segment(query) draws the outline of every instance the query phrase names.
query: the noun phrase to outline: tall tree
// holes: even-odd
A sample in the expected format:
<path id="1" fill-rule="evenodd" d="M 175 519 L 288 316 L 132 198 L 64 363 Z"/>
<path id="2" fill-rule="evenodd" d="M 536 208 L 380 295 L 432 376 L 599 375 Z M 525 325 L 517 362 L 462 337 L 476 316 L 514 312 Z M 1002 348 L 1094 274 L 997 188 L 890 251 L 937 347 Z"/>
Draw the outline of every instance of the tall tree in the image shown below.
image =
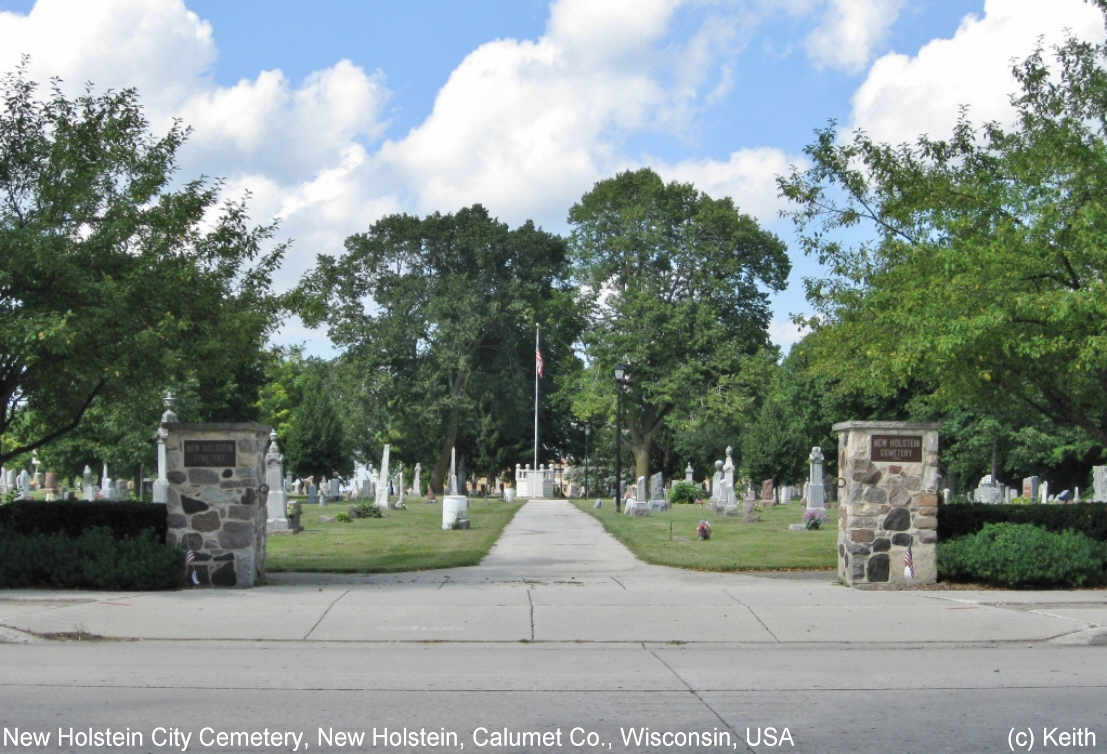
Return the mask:
<path id="1" fill-rule="evenodd" d="M 728 390 L 730 378 L 741 369 L 743 357 L 766 345 L 769 316 L 767 289 L 782 290 L 790 267 L 783 243 L 736 208 L 730 198 L 712 199 L 689 184 L 665 183 L 651 170 L 642 169 L 599 182 L 570 209 L 571 243 L 578 279 L 590 296 L 592 316 L 584 338 L 589 355 L 602 373 L 609 375 L 620 361 L 630 368 L 631 382 L 624 404 L 630 444 L 634 453 L 637 475 L 647 475 L 652 442 L 678 407 L 692 413 L 695 400 L 714 389 Z"/>
<path id="2" fill-rule="evenodd" d="M 854 386 L 890 394 L 914 381 L 934 383 L 940 402 L 951 405 L 964 398 L 994 409 L 1012 401 L 1057 423 L 1079 426 L 1100 444 L 1107 443 L 1107 221 L 1107 207 L 1102 200 L 1107 161 L 1107 45 L 1070 40 L 1056 50 L 1056 66 L 1051 67 L 1040 49 L 1013 69 L 1020 89 L 1011 99 L 1018 118 L 1012 127 L 993 123 L 975 127 L 963 113 L 949 139 L 922 138 L 896 147 L 874 142 L 861 131 L 841 144 L 833 126 L 822 130 L 806 151 L 813 165 L 779 180 L 782 193 L 799 204 L 793 216 L 806 250 L 828 266 L 829 276 L 808 282 L 808 295 L 819 314 L 811 322 L 820 332 L 812 353 L 818 370 Z M 851 242 L 865 226 L 871 231 L 868 242 Z"/>
<path id="3" fill-rule="evenodd" d="M 535 324 L 541 323 L 547 384 L 557 379 L 561 363 L 574 358 L 570 346 L 577 334 L 576 303 L 566 277 L 564 241 L 527 223 L 513 230 L 490 216 L 477 204 L 452 214 L 427 216 L 393 215 L 376 222 L 368 232 L 347 238 L 345 255 L 337 259 L 322 254 L 315 269 L 303 281 L 299 293 L 305 319 L 310 323 L 326 322 L 332 342 L 344 350 L 343 360 L 357 367 L 364 385 L 350 388 L 374 404 L 375 440 L 394 444 L 393 457 L 433 462 L 431 488 L 441 490 L 453 446 L 472 469 L 494 474 L 530 456 Z M 543 413 L 543 426 L 556 429 L 547 401 Z M 546 434 L 547 444 L 556 445 L 559 439 Z"/>
<path id="4" fill-rule="evenodd" d="M 134 89 L 66 98 L 56 82 L 45 98 L 27 77 L 24 65 L 0 79 L 0 437 L 0 462 L 45 445 L 77 429 L 91 406 L 155 394 L 180 380 L 226 386 L 226 376 L 260 350 L 278 309 L 269 293 L 270 275 L 284 248 L 262 253 L 274 227 L 249 228 L 242 203 L 228 203 L 206 232 L 204 221 L 218 199 L 219 185 L 196 180 L 170 191 L 175 155 L 188 133 L 177 123 L 161 138 L 152 137 Z"/>
<path id="5" fill-rule="evenodd" d="M 289 426 L 285 450 L 291 472 L 301 477 L 314 476 L 317 482 L 325 475 L 337 474 L 347 478 L 353 474 L 353 459 L 345 434 L 343 424 L 332 397 L 332 386 L 321 364 L 316 364 L 304 385 L 302 401 L 294 410 Z"/>

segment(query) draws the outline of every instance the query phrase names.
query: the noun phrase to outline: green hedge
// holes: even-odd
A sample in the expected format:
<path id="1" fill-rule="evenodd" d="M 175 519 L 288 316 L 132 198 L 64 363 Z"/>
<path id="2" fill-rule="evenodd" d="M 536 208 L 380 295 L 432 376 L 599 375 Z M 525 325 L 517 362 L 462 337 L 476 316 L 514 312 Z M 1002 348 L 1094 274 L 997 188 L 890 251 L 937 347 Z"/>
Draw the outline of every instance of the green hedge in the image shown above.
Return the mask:
<path id="1" fill-rule="evenodd" d="M 706 495 L 701 487 L 691 482 L 683 481 L 678 481 L 671 486 L 669 494 L 669 501 L 671 504 L 694 503 L 698 500 L 705 498 Z"/>
<path id="2" fill-rule="evenodd" d="M 117 539 L 108 527 L 94 527 L 74 537 L 59 533 L 42 534 L 38 533 L 26 534 L 0 529 L 0 588 L 36 587 L 136 590 L 174 589 L 182 585 L 184 577 L 184 552 L 158 541 L 154 532 L 148 529 L 132 537 Z"/>
<path id="3" fill-rule="evenodd" d="M 987 523 L 974 534 L 939 543 L 937 549 L 938 577 L 946 581 L 980 582 L 1012 588 L 1092 586 L 1107 583 L 1107 543 L 1097 541 L 1071 530 L 1055 533 L 1036 525 L 1009 523 Z"/>
<path id="4" fill-rule="evenodd" d="M 938 538 L 940 542 L 975 533 L 988 523 L 1020 523 L 1037 525 L 1049 531 L 1058 533 L 1068 530 L 1076 531 L 1101 542 L 1107 542 L 1107 504 L 1097 503 L 1062 504 L 1040 504 L 1022 505 L 970 503 L 942 505 L 938 517 Z"/>
<path id="5" fill-rule="evenodd" d="M 25 534 L 39 533 L 43 534 L 62 533 L 75 537 L 94 527 L 108 527 L 119 540 L 135 537 L 144 530 L 153 530 L 158 541 L 165 543 L 167 530 L 167 513 L 166 504 L 112 501 L 61 501 L 53 502 L 31 501 L 16 501 L 0 507 L 0 529 Z"/>

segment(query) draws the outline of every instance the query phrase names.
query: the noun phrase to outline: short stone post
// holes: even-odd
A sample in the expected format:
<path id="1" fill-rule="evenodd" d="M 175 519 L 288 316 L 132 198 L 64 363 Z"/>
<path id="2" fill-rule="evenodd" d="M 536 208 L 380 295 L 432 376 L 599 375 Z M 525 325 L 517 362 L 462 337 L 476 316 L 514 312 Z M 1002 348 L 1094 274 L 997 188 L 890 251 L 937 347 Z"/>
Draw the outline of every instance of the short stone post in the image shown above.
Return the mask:
<path id="1" fill-rule="evenodd" d="M 838 574 L 841 581 L 849 586 L 930 584 L 936 582 L 936 550 L 938 515 L 938 435 L 939 423 L 848 421 L 832 426 L 839 435 L 839 475 L 845 486 L 839 500 Z M 910 548 L 913 560 L 913 575 L 905 574 L 905 557 Z"/>
<path id="2" fill-rule="evenodd" d="M 277 440 L 277 434 L 275 430 L 270 432 L 270 438 L 269 448 L 265 456 L 266 470 L 266 481 L 268 488 L 266 504 L 267 517 L 266 528 L 268 533 L 292 531 L 287 515 L 287 505 L 288 499 L 283 487 L 283 456 L 280 452 Z"/>
<path id="3" fill-rule="evenodd" d="M 153 484 L 152 499 L 154 503 L 168 503 L 169 482 L 167 477 L 168 467 L 166 443 L 168 438 L 168 430 L 164 425 L 168 423 L 174 423 L 178 420 L 176 415 L 173 411 L 174 399 L 171 393 L 167 393 L 164 402 L 165 409 L 161 419 L 161 424 L 156 432 L 157 452 L 157 478 Z"/>

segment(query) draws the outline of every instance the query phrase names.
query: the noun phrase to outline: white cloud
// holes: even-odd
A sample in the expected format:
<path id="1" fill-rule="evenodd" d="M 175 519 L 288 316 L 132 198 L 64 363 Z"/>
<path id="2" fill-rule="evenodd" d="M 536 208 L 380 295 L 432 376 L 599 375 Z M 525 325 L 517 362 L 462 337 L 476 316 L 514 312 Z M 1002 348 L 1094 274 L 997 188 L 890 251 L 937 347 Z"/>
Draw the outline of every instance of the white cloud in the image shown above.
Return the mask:
<path id="1" fill-rule="evenodd" d="M 779 211 L 787 203 L 777 195 L 776 176 L 788 173 L 792 164 L 803 169 L 807 163 L 801 155 L 790 155 L 777 148 L 762 147 L 736 150 L 726 161 L 712 160 L 690 160 L 672 164 L 657 162 L 654 166 L 663 179 L 692 183 L 700 190 L 715 198 L 730 196 L 741 211 L 752 216 L 765 227 L 777 221 Z"/>
<path id="2" fill-rule="evenodd" d="M 1066 26 L 1078 37 L 1088 40 L 1103 40 L 1103 17 L 1093 4 L 1079 0 L 987 0 L 982 16 L 966 15 L 952 38 L 936 39 L 923 46 L 916 55 L 887 54 L 876 61 L 852 99 L 853 126 L 864 128 L 875 140 L 894 143 L 912 140 L 923 132 L 937 139 L 950 135 L 961 105 L 970 104 L 969 117 L 976 123 L 990 120 L 1009 121 L 1013 114 L 1008 98 L 1017 86 L 1010 72 L 1013 61 L 1027 57 L 1042 36 L 1047 49 L 1063 40 Z"/>
<path id="3" fill-rule="evenodd" d="M 810 332 L 809 328 L 799 326 L 790 320 L 773 319 L 770 323 L 768 333 L 771 342 L 781 348 L 782 353 L 787 353 L 791 346 L 798 342 Z"/>
<path id="4" fill-rule="evenodd" d="M 870 60 L 875 48 L 883 42 L 904 5 L 904 0 L 831 0 L 819 25 L 805 38 L 805 46 L 808 54 L 818 67 L 833 67 L 849 72 L 859 72 Z"/>

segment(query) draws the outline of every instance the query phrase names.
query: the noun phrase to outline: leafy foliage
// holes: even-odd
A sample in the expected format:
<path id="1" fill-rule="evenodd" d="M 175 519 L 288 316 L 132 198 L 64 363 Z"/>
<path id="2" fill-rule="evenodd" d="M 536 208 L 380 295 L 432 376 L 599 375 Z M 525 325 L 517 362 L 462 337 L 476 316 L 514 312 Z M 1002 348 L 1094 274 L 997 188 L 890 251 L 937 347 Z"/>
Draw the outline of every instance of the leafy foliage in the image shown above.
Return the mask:
<path id="1" fill-rule="evenodd" d="M 534 323 L 542 326 L 542 350 L 546 365 L 543 393 L 553 395 L 564 365 L 575 361 L 570 345 L 577 336 L 579 319 L 573 294 L 565 280 L 565 243 L 528 222 L 514 230 L 490 217 L 484 208 L 478 205 L 448 215 L 436 214 L 423 218 L 395 214 L 376 222 L 368 232 L 349 237 L 345 256 L 337 259 L 323 255 L 301 286 L 298 297 L 308 324 L 326 322 L 331 339 L 345 351 L 349 394 L 358 396 L 356 417 L 372 428 L 372 438 L 358 440 L 367 455 L 371 445 L 393 444 L 393 458 L 433 459 L 431 487 L 440 492 L 453 446 L 472 466 L 492 474 L 511 467 L 526 455 L 532 441 L 529 422 L 519 421 L 533 404 Z M 555 411 L 544 401 L 542 423 L 550 445 L 558 445 L 565 428 L 565 411 Z"/>
<path id="2" fill-rule="evenodd" d="M 117 539 L 107 527 L 93 527 L 74 537 L 61 533 L 39 534 L 25 534 L 0 529 L 0 550 L 6 554 L 0 561 L 0 587 L 17 588 L 36 586 L 117 590 L 173 589 L 182 585 L 184 577 L 184 552 L 158 541 L 152 530 L 146 530 L 136 537 Z"/>
<path id="3" fill-rule="evenodd" d="M 287 438 L 285 452 L 287 465 L 294 474 L 302 478 L 314 476 L 317 483 L 325 475 L 337 474 L 348 478 L 353 472 L 353 460 L 344 433 L 344 429 L 324 374 L 315 374 L 305 387 L 302 402 L 295 410 Z"/>
<path id="4" fill-rule="evenodd" d="M 877 143 L 858 130 L 847 143 L 839 143 L 834 124 L 820 131 L 806 151 L 813 166 L 780 179 L 781 192 L 799 205 L 792 214 L 805 250 L 829 268 L 829 277 L 806 281 L 808 297 L 817 308 L 812 353 L 820 372 L 864 389 L 890 394 L 912 382 L 932 381 L 932 389 L 947 406 L 961 396 L 991 407 L 1013 401 L 1056 422 L 1081 428 L 1102 445 L 1107 439 L 1107 258 L 1107 209 L 1100 200 L 1107 161 L 1107 80 L 1103 66 L 1107 46 L 1071 40 L 1056 50 L 1058 76 L 1052 74 L 1041 49 L 1013 69 L 1021 90 L 1011 98 L 1018 115 L 1016 126 L 974 125 L 963 112 L 949 140 L 921 137 L 916 143 L 893 146 Z M 875 231 L 872 241 L 847 244 L 837 232 L 855 233 L 863 224 Z"/>
<path id="5" fill-rule="evenodd" d="M 0 331 L 0 461 L 5 462 L 75 431 L 93 406 L 149 399 L 177 381 L 227 388 L 220 403 L 241 392 L 226 380 L 260 348 L 279 308 L 269 292 L 270 276 L 284 248 L 262 253 L 274 227 L 249 228 L 243 203 L 226 203 L 216 217 L 209 218 L 221 186 L 195 179 L 170 192 L 175 156 L 188 131 L 176 123 L 160 138 L 152 137 L 134 89 L 66 98 L 56 82 L 44 97 L 27 77 L 25 63 L 0 81 Z M 157 405 L 142 421 L 147 433 L 161 412 Z"/>
<path id="6" fill-rule="evenodd" d="M 621 362 L 630 368 L 631 382 L 626 398 L 626 423 L 638 476 L 648 474 L 651 446 L 668 421 L 677 421 L 678 433 L 713 413 L 714 408 L 702 406 L 699 398 L 715 391 L 718 396 L 742 395 L 734 376 L 742 374 L 742 358 L 767 345 L 768 301 L 765 289 L 783 289 L 789 268 L 783 243 L 736 209 L 729 198 L 713 199 L 688 184 L 664 183 L 652 170 L 642 169 L 599 182 L 570 209 L 569 220 L 573 227 L 570 239 L 577 279 L 588 295 L 591 315 L 584 341 L 598 377 L 589 382 L 608 402 L 608 416 L 614 406 L 613 368 Z M 722 409 L 727 410 L 733 402 L 722 400 Z"/>
<path id="7" fill-rule="evenodd" d="M 976 581 L 1014 588 L 1045 587 L 1072 587 L 1098 585 L 1107 582 L 1107 545 L 1072 530 L 1055 533 L 1031 524 L 998 523 L 985 525 L 976 533 L 938 544 L 938 568 L 941 579 L 956 581 Z"/>
<path id="8" fill-rule="evenodd" d="M 684 503 L 694 503 L 704 498 L 704 493 L 702 488 L 693 483 L 685 481 L 677 481 L 671 487 L 669 493 L 669 502 L 673 504 Z"/>

